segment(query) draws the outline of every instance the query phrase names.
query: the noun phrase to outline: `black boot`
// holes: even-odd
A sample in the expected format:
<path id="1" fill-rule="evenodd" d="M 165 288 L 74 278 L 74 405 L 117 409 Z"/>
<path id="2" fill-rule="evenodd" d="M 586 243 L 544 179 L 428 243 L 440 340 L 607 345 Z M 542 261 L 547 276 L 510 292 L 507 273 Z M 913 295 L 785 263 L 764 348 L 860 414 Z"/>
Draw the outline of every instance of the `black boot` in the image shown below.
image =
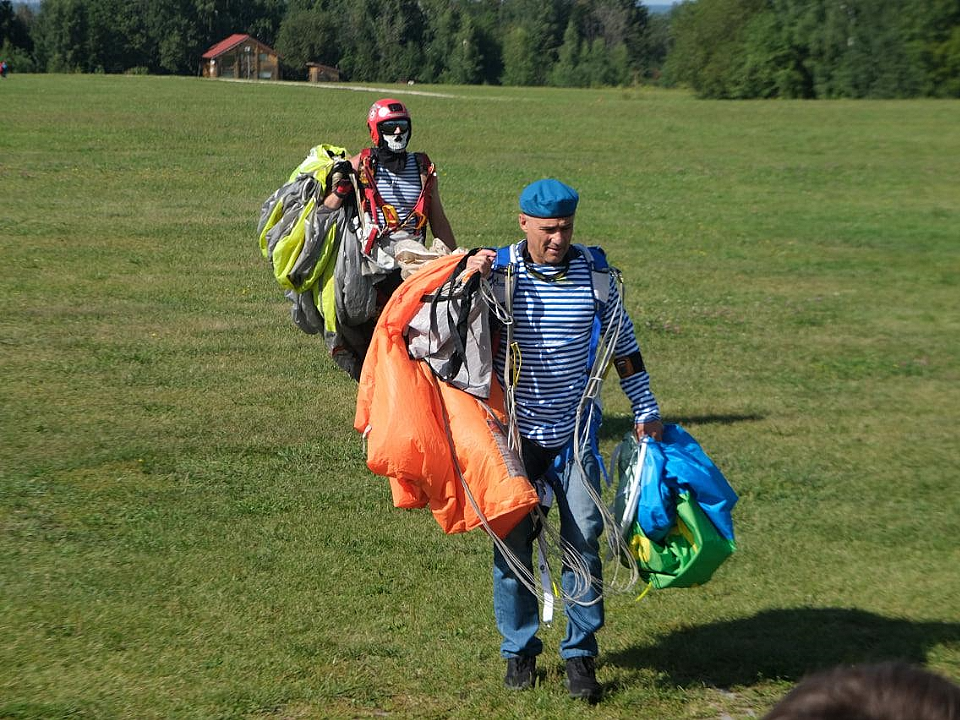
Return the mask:
<path id="1" fill-rule="evenodd" d="M 533 656 L 522 656 L 518 657 L 512 657 L 507 660 L 507 669 L 504 684 L 509 689 L 523 690 L 531 688 L 534 684 L 536 665 L 536 658 Z"/>
<path id="2" fill-rule="evenodd" d="M 602 688 L 596 679 L 595 670 L 595 661 L 593 657 L 583 656 L 566 659 L 567 686 L 571 698 L 583 699 L 595 704 L 600 698 Z"/>

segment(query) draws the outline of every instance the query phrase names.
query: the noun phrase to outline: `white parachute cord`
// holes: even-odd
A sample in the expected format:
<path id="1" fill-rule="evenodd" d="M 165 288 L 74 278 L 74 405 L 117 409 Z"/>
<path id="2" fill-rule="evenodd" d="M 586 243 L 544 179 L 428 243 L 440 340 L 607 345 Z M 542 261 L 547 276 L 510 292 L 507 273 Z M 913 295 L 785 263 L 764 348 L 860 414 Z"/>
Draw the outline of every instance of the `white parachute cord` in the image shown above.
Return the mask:
<path id="1" fill-rule="evenodd" d="M 506 307 L 499 302 L 496 298 L 492 287 L 487 279 L 482 277 L 479 288 L 479 293 L 481 297 L 498 320 L 504 326 L 512 324 L 513 320 Z"/>
<path id="2" fill-rule="evenodd" d="M 615 295 L 615 314 L 616 322 L 607 327 L 596 348 L 595 359 L 577 409 L 573 442 L 574 460 L 580 469 L 581 478 L 587 493 L 600 512 L 609 544 L 617 546 L 618 553 L 630 554 L 620 527 L 600 496 L 588 481 L 582 458 L 583 449 L 589 444 L 589 429 L 592 425 L 593 413 L 599 411 L 599 398 L 605 374 L 613 358 L 623 325 L 625 296 L 622 275 L 611 267 L 611 274 L 614 279 Z M 628 565 L 629 576 L 625 582 L 620 580 L 621 564 L 615 563 L 613 577 L 607 579 L 606 584 L 614 591 L 626 591 L 633 587 L 639 579 L 639 570 L 631 561 Z"/>
<path id="3" fill-rule="evenodd" d="M 430 373 L 431 379 L 437 389 L 437 395 L 443 415 L 443 426 L 451 454 L 451 458 L 455 472 L 467 499 L 475 513 L 479 519 L 484 530 L 488 534 L 515 575 L 520 583 L 543 603 L 543 593 L 538 591 L 535 576 L 524 565 L 501 538 L 494 532 L 468 485 L 456 456 L 456 448 L 449 422 L 447 409 L 439 390 L 437 377 Z M 481 403 L 491 418 L 499 424 L 498 420 L 490 408 Z"/>
<path id="4" fill-rule="evenodd" d="M 539 506 L 531 512 L 534 521 L 541 529 L 537 544 L 539 557 L 542 594 L 538 593 L 526 580 L 530 577 L 529 572 L 489 528 L 484 527 L 494 540 L 508 564 L 524 585 L 540 598 L 544 606 L 544 623 L 548 622 L 549 612 L 554 593 L 564 601 L 581 604 L 591 604 L 599 599 L 586 603 L 581 600 L 589 591 L 593 583 L 589 566 L 576 549 L 562 539 L 556 528 L 551 524 Z M 482 279 L 480 286 L 481 297 L 504 327 L 506 347 L 503 376 L 503 384 L 505 409 L 508 421 L 505 429 L 488 407 L 489 417 L 502 428 L 508 440 L 508 447 L 521 455 L 522 448 L 516 414 L 514 374 L 519 371 L 520 357 L 513 340 L 513 328 L 512 299 L 515 280 L 512 263 L 506 269 L 504 304 L 500 304 L 487 279 Z M 569 570 L 573 579 L 572 590 L 568 592 L 552 583 L 550 578 L 547 551 L 550 544 L 557 549 L 563 566 Z M 466 497 L 471 498 L 469 490 L 464 483 Z M 465 483 L 458 468 L 456 469 L 461 482 Z M 543 541 L 544 533 L 549 537 L 550 543 Z M 476 505 L 473 509 L 480 515 Z"/>
<path id="5" fill-rule="evenodd" d="M 539 505 L 530 512 L 535 527 L 540 527 L 539 538 L 546 534 L 550 543 L 537 543 L 543 565 L 549 566 L 547 546 L 557 548 L 563 566 L 570 570 L 574 579 L 572 591 L 568 591 L 556 586 L 549 579 L 549 567 L 547 577 L 542 576 L 541 584 L 545 592 L 551 588 L 563 601 L 580 604 L 592 604 L 595 600 L 589 603 L 582 603 L 581 598 L 589 591 L 592 580 L 589 567 L 579 552 L 561 537 L 555 526 L 549 522 L 543 509 Z M 505 433 L 506 429 L 487 404 L 482 404 L 491 422 Z M 509 551 L 498 545 L 509 565 L 515 569 L 512 559 L 518 562 Z M 468 498 L 473 498 L 465 484 L 464 489 Z M 472 503 L 479 517 L 484 520 L 476 505 Z M 523 566 L 524 576 L 529 576 L 529 571 Z M 457 468 L 462 483 L 465 481 Z M 544 606 L 548 600 L 543 596 Z M 494 542 L 500 539 L 494 536 Z"/>
<path id="6" fill-rule="evenodd" d="M 516 414 L 514 383 L 508 382 L 514 373 L 513 364 L 515 360 L 519 363 L 519 351 L 514 355 L 512 302 L 513 282 L 512 266 L 508 266 L 506 271 L 505 292 L 505 301 L 503 305 L 498 301 L 490 283 L 485 278 L 481 279 L 479 292 L 481 297 L 505 329 L 505 335 L 506 349 L 502 384 L 504 395 L 505 412 L 508 419 L 507 429 L 505 433 L 508 439 L 508 446 L 520 454 L 521 448 L 519 431 Z"/>
<path id="7" fill-rule="evenodd" d="M 553 621 L 556 590 L 551 577 L 548 559 L 548 549 L 546 539 L 542 532 L 537 536 L 538 566 L 543 597 L 542 622 L 549 627 Z"/>
<path id="8" fill-rule="evenodd" d="M 565 602 L 582 606 L 590 606 L 602 600 L 602 588 L 595 582 L 589 565 L 579 551 L 571 544 L 563 539 L 556 527 L 548 522 L 546 516 L 541 509 L 537 508 L 534 512 L 536 519 L 541 525 L 541 535 L 546 534 L 549 538 L 549 546 L 557 548 L 561 558 L 562 568 L 569 572 L 569 588 L 559 588 L 558 593 Z M 593 589 L 597 590 L 597 596 L 590 600 L 583 599 Z"/>

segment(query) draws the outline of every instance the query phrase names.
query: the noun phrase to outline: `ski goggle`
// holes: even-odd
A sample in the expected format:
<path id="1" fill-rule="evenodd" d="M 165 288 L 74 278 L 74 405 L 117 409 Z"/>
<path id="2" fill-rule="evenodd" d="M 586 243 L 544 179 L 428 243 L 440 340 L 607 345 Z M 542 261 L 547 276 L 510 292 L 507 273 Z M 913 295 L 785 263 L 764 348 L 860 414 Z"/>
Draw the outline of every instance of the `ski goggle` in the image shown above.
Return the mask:
<path id="1" fill-rule="evenodd" d="M 382 134 L 387 135 L 394 135 L 399 128 L 401 133 L 406 132 L 410 129 L 410 121 L 405 119 L 399 119 L 397 120 L 388 120 L 380 123 L 379 128 Z"/>

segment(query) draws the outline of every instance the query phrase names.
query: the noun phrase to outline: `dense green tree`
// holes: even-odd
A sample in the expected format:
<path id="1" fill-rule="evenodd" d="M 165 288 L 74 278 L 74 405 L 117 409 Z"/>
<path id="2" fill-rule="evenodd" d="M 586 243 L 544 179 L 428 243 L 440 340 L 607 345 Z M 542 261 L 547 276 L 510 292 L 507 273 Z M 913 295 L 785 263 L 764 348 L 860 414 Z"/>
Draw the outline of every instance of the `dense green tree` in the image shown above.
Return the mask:
<path id="1" fill-rule="evenodd" d="M 648 14 L 640 46 L 640 54 L 635 60 L 635 67 L 642 77 L 653 80 L 658 80 L 672 43 L 671 34 L 671 13 Z"/>
<path id="2" fill-rule="evenodd" d="M 741 97 L 741 78 L 746 66 L 745 45 L 749 22 L 765 7 L 765 0 L 698 0 L 682 3 L 674 18 L 674 44 L 665 69 L 671 81 L 691 84 L 701 96 L 711 98 Z"/>
<path id="3" fill-rule="evenodd" d="M 548 78 L 550 85 L 561 87 L 575 87 L 583 83 L 580 65 L 581 40 L 579 28 L 575 20 L 571 18 L 564 33 L 563 41 L 558 51 L 557 61 L 551 69 Z"/>
<path id="4" fill-rule="evenodd" d="M 546 82 L 549 71 L 555 60 L 556 52 L 561 43 L 562 30 L 566 25 L 565 11 L 569 15 L 569 4 L 559 0 L 504 0 L 501 6 L 500 21 L 506 29 L 503 42 L 503 70 L 502 83 L 510 85 L 542 85 Z"/>
<path id="5" fill-rule="evenodd" d="M 46 0 L 37 19 L 35 47 L 39 65 L 48 72 L 66 72 L 84 69 L 84 49 L 87 31 L 86 14 L 82 0 Z"/>
<path id="6" fill-rule="evenodd" d="M 581 59 L 580 68 L 585 85 L 593 87 L 601 87 L 615 83 L 609 56 L 605 42 L 602 37 L 597 37 L 591 42 L 585 42 Z"/>
<path id="7" fill-rule="evenodd" d="M 0 0 L 0 44 L 8 43 L 12 47 L 20 48 L 26 51 L 32 51 L 33 44 L 28 23 L 24 15 L 15 10 L 10 0 Z"/>
<path id="8" fill-rule="evenodd" d="M 429 0 L 425 0 L 423 8 L 426 25 L 424 43 L 423 63 L 418 79 L 423 82 L 440 82 L 449 64 L 448 58 L 454 53 L 455 38 L 460 26 L 462 12 L 459 4 Z"/>
<path id="9" fill-rule="evenodd" d="M 483 74 L 483 48 L 482 35 L 478 32 L 469 16 L 465 16 L 462 20 L 460 28 L 454 39 L 453 47 L 447 56 L 447 66 L 441 75 L 441 81 L 456 84 L 475 84 L 481 82 Z"/>
<path id="10" fill-rule="evenodd" d="M 284 75 L 288 77 L 304 76 L 307 63 L 316 62 L 331 66 L 337 66 L 341 52 L 335 17 L 329 13 L 303 8 L 292 10 L 284 19 L 280 27 L 275 47 L 282 57 L 285 68 L 291 68 Z"/>
<path id="11" fill-rule="evenodd" d="M 538 53 L 529 31 L 524 27 L 518 25 L 507 31 L 504 41 L 503 59 L 504 65 L 503 75 L 501 81 L 506 85 L 528 86 L 540 84 L 538 76 Z"/>
<path id="12" fill-rule="evenodd" d="M 673 21 L 674 44 L 666 64 L 669 79 L 688 83 L 704 97 L 908 97 L 924 94 L 948 94 L 951 66 L 950 36 L 960 21 L 960 0 L 931 0 L 925 3 L 898 5 L 882 0 L 699 0 L 682 4 Z M 948 68 L 942 76 L 938 74 L 940 68 Z"/>
<path id="13" fill-rule="evenodd" d="M 924 69 L 924 82 L 923 93 L 941 97 L 960 97 L 960 0 L 928 0 L 923 3 L 912 4 L 909 8 L 914 37 L 913 43 Z"/>
<path id="14" fill-rule="evenodd" d="M 730 94 L 735 97 L 754 98 L 787 97 L 792 98 L 809 97 L 811 90 L 796 56 L 788 41 L 784 30 L 776 14 L 769 8 L 754 15 L 745 25 L 744 34 L 741 71 L 730 82 Z"/>

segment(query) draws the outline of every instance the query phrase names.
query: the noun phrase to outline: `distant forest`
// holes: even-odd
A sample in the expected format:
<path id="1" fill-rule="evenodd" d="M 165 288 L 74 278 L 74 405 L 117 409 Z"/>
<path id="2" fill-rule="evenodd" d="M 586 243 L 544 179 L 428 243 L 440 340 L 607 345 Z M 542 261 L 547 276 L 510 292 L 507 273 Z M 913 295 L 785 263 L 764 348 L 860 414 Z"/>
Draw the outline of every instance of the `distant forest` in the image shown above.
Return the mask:
<path id="1" fill-rule="evenodd" d="M 305 79 L 308 61 L 338 67 L 344 81 L 588 87 L 652 84 L 690 87 L 703 98 L 839 98 L 960 97 L 960 0 L 932 0 L 898 3 L 887 0 L 691 0 L 652 12 L 634 0 L 46 0 L 24 4 L 0 0 L 0 55 L 14 72 L 140 73 L 197 75 L 201 53 L 232 33 L 248 33 L 280 52 L 285 79 Z"/>

